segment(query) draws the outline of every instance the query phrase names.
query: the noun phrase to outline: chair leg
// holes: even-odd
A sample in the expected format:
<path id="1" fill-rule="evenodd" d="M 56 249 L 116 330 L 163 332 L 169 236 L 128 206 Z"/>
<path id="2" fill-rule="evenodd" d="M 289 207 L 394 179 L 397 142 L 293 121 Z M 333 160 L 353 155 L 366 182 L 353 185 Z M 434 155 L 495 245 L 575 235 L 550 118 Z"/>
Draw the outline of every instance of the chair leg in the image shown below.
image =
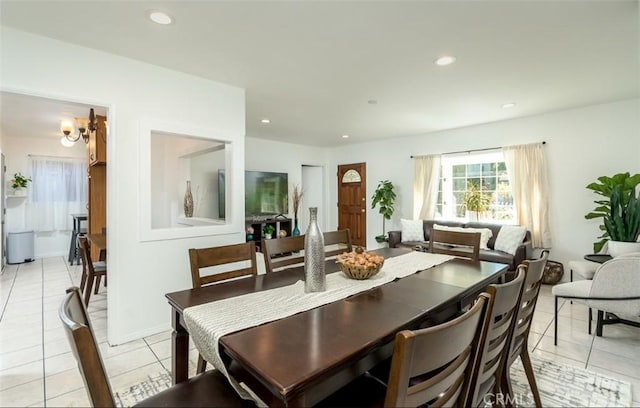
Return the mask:
<path id="1" fill-rule="evenodd" d="M 520 355 L 523 365 L 524 370 L 526 375 L 534 398 L 535 404 L 537 408 L 541 408 L 542 405 L 539 392 L 535 378 L 533 369 L 529 354 L 525 344 L 524 343 Z"/>
<path id="2" fill-rule="evenodd" d="M 204 359 L 200 353 L 198 357 L 197 368 L 196 373 L 199 374 L 205 372 L 206 368 L 207 361 L 205 360 Z"/>
<path id="3" fill-rule="evenodd" d="M 592 331 L 592 311 L 591 307 L 589 307 L 588 318 L 588 334 L 591 335 Z"/>
<path id="4" fill-rule="evenodd" d="M 503 395 L 503 399 L 506 407 L 511 408 L 513 405 L 513 390 L 512 386 L 509 372 L 510 368 L 506 363 L 502 370 L 502 374 L 500 380 L 501 384 L 500 385 L 501 391 Z"/>
<path id="5" fill-rule="evenodd" d="M 557 341 L 558 321 L 558 297 L 556 296 L 553 298 L 555 299 L 554 318 L 554 345 L 557 345 Z"/>
<path id="6" fill-rule="evenodd" d="M 101 281 L 101 275 L 98 275 L 95 287 L 94 294 L 98 294 L 99 290 L 99 288 Z"/>
<path id="7" fill-rule="evenodd" d="M 596 333 L 597 337 L 601 337 L 603 332 L 603 326 L 604 312 L 600 310 L 598 310 L 597 314 Z"/>

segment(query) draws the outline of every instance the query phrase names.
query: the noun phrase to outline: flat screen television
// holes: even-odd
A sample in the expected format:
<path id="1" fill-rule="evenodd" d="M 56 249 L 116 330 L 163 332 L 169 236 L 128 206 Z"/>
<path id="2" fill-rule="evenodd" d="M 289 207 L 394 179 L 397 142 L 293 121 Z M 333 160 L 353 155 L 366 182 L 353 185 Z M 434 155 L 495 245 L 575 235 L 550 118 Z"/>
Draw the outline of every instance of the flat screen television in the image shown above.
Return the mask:
<path id="1" fill-rule="evenodd" d="M 288 214 L 288 174 L 284 173 L 253 171 L 245 171 L 245 217 L 264 216 L 274 216 L 280 214 Z M 218 174 L 219 209 L 220 218 L 225 218 L 225 178 L 224 169 L 219 169 Z"/>

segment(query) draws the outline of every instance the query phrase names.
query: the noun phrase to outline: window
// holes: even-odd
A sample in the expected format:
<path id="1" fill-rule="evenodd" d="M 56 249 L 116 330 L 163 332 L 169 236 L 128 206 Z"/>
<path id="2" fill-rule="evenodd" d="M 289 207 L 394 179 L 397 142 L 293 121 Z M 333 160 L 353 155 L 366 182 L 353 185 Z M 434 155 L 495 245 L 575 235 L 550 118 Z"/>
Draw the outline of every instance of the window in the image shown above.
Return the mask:
<path id="1" fill-rule="evenodd" d="M 35 231 L 59 231 L 70 230 L 72 225 L 72 218 L 70 214 L 86 212 L 87 192 L 86 164 L 84 158 L 64 158 L 31 156 L 30 160 L 32 181 L 29 194 L 29 222 Z"/>
<path id="2" fill-rule="evenodd" d="M 502 152 L 472 154 L 461 156 L 442 156 L 441 173 L 439 182 L 436 215 L 436 219 L 463 219 L 467 218 L 464 202 L 464 197 L 471 185 L 475 186 L 482 194 L 489 198 L 489 204 L 488 209 L 484 214 L 480 214 L 480 220 L 487 220 L 503 222 L 510 222 L 515 220 L 515 212 L 510 184 L 505 163 Z"/>

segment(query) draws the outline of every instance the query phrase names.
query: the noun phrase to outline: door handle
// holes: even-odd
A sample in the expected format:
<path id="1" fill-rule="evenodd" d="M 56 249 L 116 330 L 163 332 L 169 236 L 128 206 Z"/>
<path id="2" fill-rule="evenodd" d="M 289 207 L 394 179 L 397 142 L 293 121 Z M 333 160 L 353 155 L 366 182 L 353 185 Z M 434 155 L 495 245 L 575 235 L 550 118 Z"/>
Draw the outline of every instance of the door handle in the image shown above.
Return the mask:
<path id="1" fill-rule="evenodd" d="M 366 210 L 365 209 L 361 209 L 361 212 L 364 213 L 365 213 Z"/>

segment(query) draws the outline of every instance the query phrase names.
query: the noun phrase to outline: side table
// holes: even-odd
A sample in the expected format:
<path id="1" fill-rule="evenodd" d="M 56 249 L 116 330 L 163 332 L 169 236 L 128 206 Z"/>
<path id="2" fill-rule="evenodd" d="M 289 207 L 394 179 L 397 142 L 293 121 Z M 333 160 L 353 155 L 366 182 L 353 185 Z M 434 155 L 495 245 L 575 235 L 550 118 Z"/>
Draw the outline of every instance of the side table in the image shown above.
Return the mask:
<path id="1" fill-rule="evenodd" d="M 584 255 L 584 259 L 588 261 L 599 263 L 601 264 L 613 259 L 610 255 L 606 254 L 586 254 L 588 255 Z"/>

